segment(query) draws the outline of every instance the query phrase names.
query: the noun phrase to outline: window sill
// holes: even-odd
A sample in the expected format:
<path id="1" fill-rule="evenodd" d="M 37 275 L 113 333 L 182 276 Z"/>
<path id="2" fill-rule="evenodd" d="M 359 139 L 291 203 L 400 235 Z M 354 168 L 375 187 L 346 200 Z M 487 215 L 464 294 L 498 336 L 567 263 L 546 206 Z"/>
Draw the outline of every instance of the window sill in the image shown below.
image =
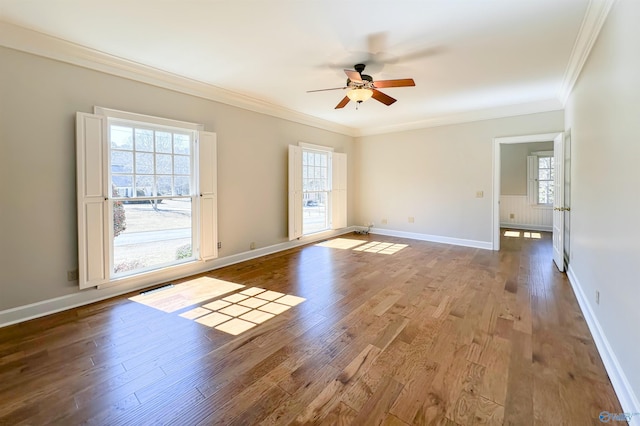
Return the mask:
<path id="1" fill-rule="evenodd" d="M 118 286 L 136 288 L 147 285 L 154 285 L 181 278 L 200 272 L 206 262 L 202 260 L 194 260 L 187 262 L 170 266 L 157 270 L 139 273 L 123 277 L 115 278 L 105 283 L 101 284 L 96 288 L 101 289 Z"/>

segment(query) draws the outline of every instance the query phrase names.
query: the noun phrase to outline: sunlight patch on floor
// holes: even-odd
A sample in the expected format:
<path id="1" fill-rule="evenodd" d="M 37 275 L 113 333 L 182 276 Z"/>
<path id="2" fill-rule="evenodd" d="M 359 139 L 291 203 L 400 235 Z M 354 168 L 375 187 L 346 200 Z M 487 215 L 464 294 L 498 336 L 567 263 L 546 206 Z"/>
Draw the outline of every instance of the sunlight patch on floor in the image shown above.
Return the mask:
<path id="1" fill-rule="evenodd" d="M 129 300 L 169 313 L 174 312 L 181 309 L 240 289 L 246 287 L 243 285 L 229 282 L 209 277 L 201 277 L 176 284 L 169 288 L 156 291 L 131 297 Z"/>
<path id="2" fill-rule="evenodd" d="M 350 249 L 357 246 L 365 243 L 365 241 L 361 240 L 341 238 L 338 238 L 326 241 L 316 244 L 316 246 L 332 248 L 341 249 Z"/>
<path id="3" fill-rule="evenodd" d="M 543 235 L 539 232 L 522 232 L 522 236 L 525 238 L 532 239 L 541 239 Z M 509 237 L 518 238 L 520 237 L 521 233 L 520 231 L 505 231 L 504 234 L 505 237 Z"/>
<path id="4" fill-rule="evenodd" d="M 229 334 L 238 335 L 272 318 L 305 301 L 305 298 L 273 291 L 269 291 L 261 288 L 253 287 L 231 295 L 185 312 L 179 315 L 184 318 L 194 320 L 199 323 Z"/>
<path id="5" fill-rule="evenodd" d="M 357 251 L 384 254 L 393 254 L 409 246 L 406 244 L 400 244 L 386 243 L 373 241 L 361 246 L 357 247 L 352 250 Z"/>

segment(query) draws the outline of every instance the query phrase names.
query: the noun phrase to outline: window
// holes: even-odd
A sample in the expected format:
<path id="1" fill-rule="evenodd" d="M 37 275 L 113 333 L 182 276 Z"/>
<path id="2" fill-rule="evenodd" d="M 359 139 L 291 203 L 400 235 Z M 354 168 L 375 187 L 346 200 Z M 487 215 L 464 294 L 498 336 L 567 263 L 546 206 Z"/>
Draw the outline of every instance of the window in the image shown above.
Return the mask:
<path id="1" fill-rule="evenodd" d="M 151 126 L 147 124 L 108 119 L 108 149 L 110 153 L 110 182 L 112 189 L 109 216 L 114 225 L 110 244 L 113 277 L 123 276 L 194 260 L 197 255 L 193 244 L 198 215 L 192 208 L 196 203 L 196 196 L 193 190 L 194 172 L 194 148 L 196 132 L 182 129 Z"/>
<path id="2" fill-rule="evenodd" d="M 303 222 L 302 231 L 304 235 L 322 231 L 329 229 L 330 219 L 329 209 L 330 183 L 330 152 L 302 148 L 303 196 Z"/>
<path id="3" fill-rule="evenodd" d="M 537 205 L 553 205 L 554 199 L 554 180 L 555 176 L 554 169 L 554 159 L 553 152 L 547 151 L 534 153 L 534 155 L 528 156 L 528 161 L 527 165 L 528 171 L 528 195 L 530 204 Z"/>
<path id="4" fill-rule="evenodd" d="M 199 125 L 99 108 L 96 114 L 77 113 L 78 218 L 80 287 L 84 288 L 108 283 L 145 273 L 163 271 L 168 267 L 217 257 L 215 134 L 203 131 Z"/>
<path id="5" fill-rule="evenodd" d="M 538 204 L 553 204 L 554 196 L 554 156 L 538 156 L 538 173 L 537 190 L 538 188 L 537 201 Z"/>
<path id="6" fill-rule="evenodd" d="M 333 152 L 331 148 L 320 146 L 300 143 L 299 146 L 290 145 L 289 150 L 289 239 L 294 239 L 307 235 L 327 230 L 346 227 L 346 154 Z"/>

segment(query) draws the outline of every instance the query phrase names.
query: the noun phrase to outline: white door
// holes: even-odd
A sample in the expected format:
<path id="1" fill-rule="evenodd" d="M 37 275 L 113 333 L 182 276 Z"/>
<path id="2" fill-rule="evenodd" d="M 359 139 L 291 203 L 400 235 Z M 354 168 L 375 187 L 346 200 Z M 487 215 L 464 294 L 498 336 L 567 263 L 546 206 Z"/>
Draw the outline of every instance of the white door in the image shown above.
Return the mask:
<path id="1" fill-rule="evenodd" d="M 560 133 L 554 140 L 554 200 L 553 223 L 553 259 L 560 272 L 564 271 L 564 203 L 564 134 Z"/>

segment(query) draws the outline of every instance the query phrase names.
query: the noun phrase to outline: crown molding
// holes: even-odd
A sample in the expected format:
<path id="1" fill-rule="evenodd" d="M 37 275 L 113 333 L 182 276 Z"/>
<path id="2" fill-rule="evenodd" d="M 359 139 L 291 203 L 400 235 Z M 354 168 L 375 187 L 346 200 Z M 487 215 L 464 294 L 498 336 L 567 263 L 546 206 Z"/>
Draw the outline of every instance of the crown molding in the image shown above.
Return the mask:
<path id="1" fill-rule="evenodd" d="M 362 129 L 357 130 L 357 137 L 399 132 L 406 131 L 457 124 L 501 118 L 562 110 L 563 107 L 556 98 L 520 104 L 503 106 L 478 110 L 470 111 L 422 120 L 396 125 Z"/>
<path id="2" fill-rule="evenodd" d="M 562 82 L 558 97 L 563 107 L 565 106 L 571 92 L 578 78 L 605 21 L 612 7 L 616 0 L 590 0 L 570 57 Z"/>
<path id="3" fill-rule="evenodd" d="M 121 58 L 13 24 L 9 22 L 0 20 L 0 45 L 9 48 L 113 75 L 209 100 L 295 122 L 333 132 L 350 136 L 356 136 L 356 129 L 301 113 L 257 99 L 209 84 Z"/>
<path id="4" fill-rule="evenodd" d="M 348 136 L 356 137 L 405 131 L 536 113 L 553 111 L 563 109 L 563 103 L 557 99 L 542 100 L 523 104 L 504 106 L 429 118 L 412 122 L 378 127 L 356 128 L 321 119 L 209 84 L 121 58 L 8 22 L 0 19 L 0 46 L 24 52 L 139 82 L 275 117 Z M 611 5 L 616 0 L 592 0 L 588 9 L 587 16 L 595 14 L 588 11 L 597 9 L 591 4 L 603 2 L 610 4 L 599 21 L 598 32 Z M 585 17 L 584 22 L 591 22 L 596 19 Z M 597 8 L 601 17 L 604 8 Z"/>

